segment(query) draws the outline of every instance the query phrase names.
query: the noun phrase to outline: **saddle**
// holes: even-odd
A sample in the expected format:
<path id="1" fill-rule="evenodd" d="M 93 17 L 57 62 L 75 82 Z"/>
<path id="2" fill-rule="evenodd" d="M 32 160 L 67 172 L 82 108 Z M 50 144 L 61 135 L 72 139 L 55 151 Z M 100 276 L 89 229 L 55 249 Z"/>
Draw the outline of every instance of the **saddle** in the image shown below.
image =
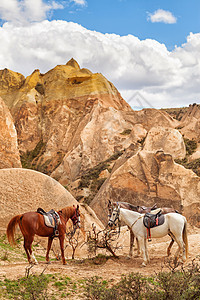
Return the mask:
<path id="1" fill-rule="evenodd" d="M 44 222 L 47 227 L 55 228 L 54 229 L 54 236 L 58 236 L 59 235 L 58 226 L 59 225 L 61 221 L 60 222 L 60 217 L 58 213 L 56 211 L 52 209 L 48 212 L 45 212 L 42 208 L 38 208 L 37 211 L 37 213 L 42 214 L 44 218 Z"/>
<path id="2" fill-rule="evenodd" d="M 147 213 L 144 215 L 143 222 L 144 225 L 147 229 L 147 235 L 148 241 L 151 241 L 151 235 L 150 228 L 154 228 L 155 227 L 163 224 L 164 222 L 164 214 L 163 216 L 162 211 L 159 207 L 158 209 L 154 209 L 151 213 Z"/>

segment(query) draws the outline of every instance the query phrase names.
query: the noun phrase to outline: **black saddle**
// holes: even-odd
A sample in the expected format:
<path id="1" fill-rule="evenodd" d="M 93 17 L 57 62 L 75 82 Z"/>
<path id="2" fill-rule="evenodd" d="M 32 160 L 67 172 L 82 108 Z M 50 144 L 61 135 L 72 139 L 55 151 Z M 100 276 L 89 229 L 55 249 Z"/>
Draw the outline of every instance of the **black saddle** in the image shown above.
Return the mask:
<path id="1" fill-rule="evenodd" d="M 163 224 L 164 222 L 164 216 L 161 209 L 155 209 L 154 211 L 150 213 L 146 213 L 144 216 L 143 221 L 144 226 L 147 228 L 147 235 L 148 241 L 151 241 L 151 237 L 150 228 L 154 228 L 155 227 Z"/>
<path id="2" fill-rule="evenodd" d="M 37 214 L 38 213 L 44 216 L 48 217 L 48 221 L 49 225 L 45 220 L 45 224 L 46 226 L 54 228 L 54 236 L 58 236 L 59 235 L 58 226 L 60 222 L 60 217 L 58 213 L 53 209 L 52 209 L 48 212 L 47 212 L 43 209 L 42 208 L 38 208 L 37 210 Z"/>

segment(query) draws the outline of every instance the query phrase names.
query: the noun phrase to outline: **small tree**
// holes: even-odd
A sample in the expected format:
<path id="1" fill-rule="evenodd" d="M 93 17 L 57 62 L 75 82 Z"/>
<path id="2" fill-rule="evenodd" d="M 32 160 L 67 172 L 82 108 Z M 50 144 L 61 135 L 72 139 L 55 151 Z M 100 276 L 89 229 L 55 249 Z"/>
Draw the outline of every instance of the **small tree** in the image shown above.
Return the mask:
<path id="1" fill-rule="evenodd" d="M 68 232 L 66 234 L 66 238 L 69 243 L 70 247 L 71 245 L 72 251 L 72 259 L 76 258 L 75 257 L 75 252 L 78 246 L 79 246 L 80 238 L 80 229 L 75 227 L 70 227 Z"/>
<path id="2" fill-rule="evenodd" d="M 93 222 L 92 227 L 92 231 L 89 231 L 87 237 L 87 241 L 88 251 L 90 255 L 92 254 L 96 255 L 97 251 L 97 249 L 105 249 L 109 251 L 114 257 L 118 257 L 117 256 L 115 253 L 115 252 L 119 247 L 117 243 L 114 247 L 113 244 L 113 242 L 117 240 L 119 236 L 120 232 L 120 230 L 116 231 L 118 230 L 108 229 L 108 227 L 107 226 L 104 230 L 98 231 L 97 232 L 96 227 Z"/>

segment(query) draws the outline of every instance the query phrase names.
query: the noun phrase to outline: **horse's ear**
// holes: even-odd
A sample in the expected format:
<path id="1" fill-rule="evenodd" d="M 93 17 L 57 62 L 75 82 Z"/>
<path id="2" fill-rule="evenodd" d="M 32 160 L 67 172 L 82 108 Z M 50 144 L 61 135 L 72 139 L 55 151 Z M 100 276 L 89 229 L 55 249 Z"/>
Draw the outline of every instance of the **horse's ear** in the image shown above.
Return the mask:
<path id="1" fill-rule="evenodd" d="M 77 205 L 77 211 L 79 209 L 79 205 Z"/>

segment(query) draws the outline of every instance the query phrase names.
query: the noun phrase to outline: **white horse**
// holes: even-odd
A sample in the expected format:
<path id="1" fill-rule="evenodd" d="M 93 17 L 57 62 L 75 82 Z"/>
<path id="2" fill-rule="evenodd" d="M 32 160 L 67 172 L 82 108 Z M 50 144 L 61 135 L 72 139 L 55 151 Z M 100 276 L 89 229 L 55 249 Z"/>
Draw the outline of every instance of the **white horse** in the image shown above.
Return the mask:
<path id="1" fill-rule="evenodd" d="M 175 254 L 175 258 L 178 259 L 179 253 L 182 252 L 182 258 L 183 262 L 186 260 L 188 253 L 187 225 L 187 222 L 185 217 L 179 214 L 171 213 L 165 214 L 165 219 L 164 224 L 151 228 L 151 238 L 161 238 L 168 234 L 178 243 L 178 248 Z M 117 220 L 124 221 L 127 226 L 131 229 L 134 235 L 137 239 L 139 244 L 139 248 L 141 249 L 143 257 L 143 261 L 142 265 L 145 266 L 149 261 L 149 259 L 146 240 L 147 240 L 147 229 L 143 223 L 144 214 L 143 214 L 118 207 L 115 207 L 108 223 L 109 226 L 116 225 Z"/>

